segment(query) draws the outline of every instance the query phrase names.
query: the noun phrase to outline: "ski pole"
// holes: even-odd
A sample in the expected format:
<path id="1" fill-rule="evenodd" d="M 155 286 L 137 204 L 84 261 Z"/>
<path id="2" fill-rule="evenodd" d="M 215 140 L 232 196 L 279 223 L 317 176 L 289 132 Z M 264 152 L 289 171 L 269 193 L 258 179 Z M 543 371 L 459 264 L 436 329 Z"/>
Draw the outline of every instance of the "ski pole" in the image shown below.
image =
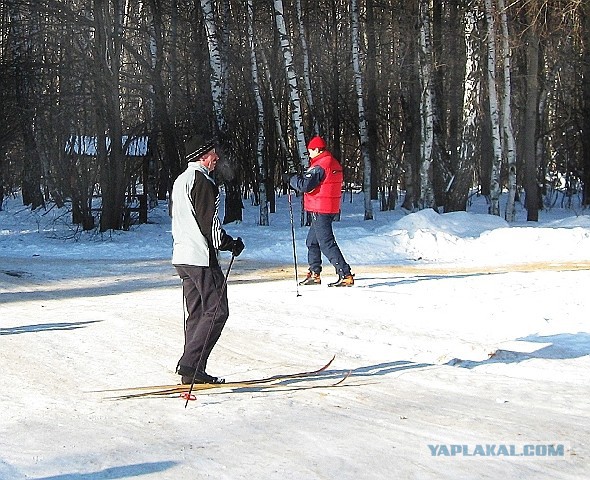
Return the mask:
<path id="1" fill-rule="evenodd" d="M 219 308 L 223 298 L 227 285 L 228 278 L 236 255 L 232 254 L 224 279 L 220 293 L 219 299 L 216 306 L 212 320 L 204 343 L 204 347 L 197 362 L 188 394 L 186 396 L 185 408 L 187 408 L 188 403 L 191 397 L 192 392 L 194 387 L 197 372 L 197 368 L 200 364 L 203 358 L 204 353 L 212 331 Z"/>
<path id="2" fill-rule="evenodd" d="M 295 274 L 296 288 L 296 295 L 297 297 L 301 296 L 298 288 L 299 284 L 298 279 L 298 271 L 296 249 L 295 237 L 294 222 L 293 211 L 291 190 L 289 186 L 288 191 L 288 199 L 290 214 L 291 233 L 292 239 L 292 244 L 294 263 Z"/>

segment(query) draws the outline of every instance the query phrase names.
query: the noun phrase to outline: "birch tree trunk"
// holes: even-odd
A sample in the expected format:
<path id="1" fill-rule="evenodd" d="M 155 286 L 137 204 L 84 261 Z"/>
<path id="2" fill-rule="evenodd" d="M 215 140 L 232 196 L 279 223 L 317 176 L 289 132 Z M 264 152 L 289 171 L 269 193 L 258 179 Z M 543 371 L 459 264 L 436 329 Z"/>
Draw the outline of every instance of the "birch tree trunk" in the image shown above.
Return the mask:
<path id="1" fill-rule="evenodd" d="M 293 160 L 290 156 L 288 147 L 286 143 L 285 136 L 283 129 L 279 107 L 278 100 L 274 90 L 271 74 L 266 56 L 263 49 L 260 52 L 264 68 L 264 73 L 266 80 L 273 111 L 273 118 L 275 122 L 275 126 L 281 151 L 287 158 L 288 165 L 285 165 L 289 171 L 294 171 L 295 167 Z"/>
<path id="2" fill-rule="evenodd" d="M 466 7 L 464 15 L 464 32 L 466 52 L 464 79 L 464 89 L 462 113 L 462 127 L 459 157 L 455 170 L 455 175 L 449 190 L 449 211 L 466 211 L 470 186 L 472 187 L 474 167 L 476 163 L 475 150 L 479 133 L 479 128 L 477 121 L 481 86 L 480 79 L 480 71 L 481 59 L 479 53 L 479 43 L 480 33 L 478 27 L 479 13 L 478 0 L 473 0 Z"/>
<path id="3" fill-rule="evenodd" d="M 269 213 L 266 188 L 267 176 L 267 172 L 264 160 L 264 148 L 265 144 L 264 123 L 264 110 L 259 81 L 258 66 L 255 44 L 253 24 L 253 9 L 252 0 L 247 0 L 247 9 L 248 37 L 250 48 L 250 57 L 251 63 L 253 91 L 257 109 L 257 129 L 258 133 L 257 137 L 256 158 L 258 169 L 259 208 L 260 212 L 259 219 L 259 225 L 264 226 L 269 226 Z"/>
<path id="4" fill-rule="evenodd" d="M 306 169 L 309 164 L 309 157 L 306 146 L 300 97 L 294 65 L 290 40 L 288 35 L 284 18 L 284 9 L 282 0 L 273 0 L 274 5 L 275 21 L 279 36 L 285 71 L 288 85 L 290 102 L 293 131 L 295 138 L 297 150 L 302 168 Z"/>
<path id="5" fill-rule="evenodd" d="M 315 110 L 311 84 L 311 78 L 309 56 L 309 50 L 307 42 L 305 25 L 303 21 L 302 9 L 301 4 L 301 0 L 296 0 L 296 6 L 298 22 L 298 27 L 303 59 L 303 78 L 307 103 L 313 126 L 314 135 L 322 135 Z"/>
<path id="6" fill-rule="evenodd" d="M 504 87 L 502 105 L 502 126 L 508 172 L 508 195 L 505 216 L 506 221 L 513 222 L 516 216 L 515 203 L 517 184 L 517 167 L 516 148 L 512 124 L 511 95 L 511 59 L 512 55 L 509 43 L 509 35 L 506 11 L 504 0 L 497 0 L 500 14 L 500 20 L 502 31 L 502 39 L 503 75 Z"/>
<path id="7" fill-rule="evenodd" d="M 419 205 L 420 209 L 435 208 L 434 190 L 432 180 L 432 160 L 434 140 L 434 106 L 433 95 L 432 46 L 430 4 L 430 0 L 419 0 L 420 48 L 419 54 L 421 79 L 421 147 L 420 170 L 420 195 Z"/>
<path id="8" fill-rule="evenodd" d="M 229 53 L 231 48 L 230 41 L 230 30 L 229 23 L 227 20 L 232 14 L 232 10 L 231 6 L 232 0 L 221 0 L 221 6 L 220 8 L 221 12 L 220 16 L 222 20 L 221 24 L 220 41 L 220 53 L 221 63 L 222 95 L 224 99 L 224 107 L 227 101 L 227 96 L 231 86 L 230 87 L 229 62 L 230 62 Z"/>
<path id="9" fill-rule="evenodd" d="M 352 44 L 352 58 L 359 119 L 359 130 L 361 154 L 363 163 L 364 220 L 373 220 L 373 215 L 371 199 L 371 161 L 369 151 L 369 141 L 364 103 L 362 74 L 360 64 L 360 44 L 359 21 L 359 8 L 357 0 L 351 0 L 351 22 Z"/>
<path id="10" fill-rule="evenodd" d="M 266 86 L 272 107 L 273 117 L 275 123 L 276 135 L 278 140 L 283 161 L 274 163 L 274 170 L 271 169 L 271 172 L 278 170 L 285 169 L 284 171 L 295 171 L 295 167 L 292 156 L 290 154 L 285 139 L 277 98 L 274 90 L 272 78 L 267 59 L 263 49 L 260 49 L 260 58 L 263 64 L 263 70 L 266 81 Z M 271 190 L 270 203 L 270 213 L 275 213 L 276 204 L 273 192 Z"/>
<path id="11" fill-rule="evenodd" d="M 220 136 L 225 140 L 226 128 L 226 122 L 224 110 L 225 106 L 223 75 L 224 68 L 222 64 L 222 60 L 215 19 L 213 5 L 213 0 L 200 0 L 206 33 L 209 55 L 211 72 L 210 79 L 210 84 L 213 104 L 213 108 L 217 126 Z"/>
<path id="12" fill-rule="evenodd" d="M 227 129 L 227 124 L 225 116 L 226 94 L 224 75 L 226 68 L 224 64 L 218 34 L 213 5 L 213 0 L 200 0 L 205 26 L 211 70 L 210 82 L 214 114 L 217 130 L 221 145 L 226 149 L 226 164 L 217 170 L 224 176 L 225 194 L 225 209 L 223 223 L 225 224 L 242 220 L 242 207 L 239 184 L 236 177 L 236 170 L 238 166 L 235 160 Z"/>
<path id="13" fill-rule="evenodd" d="M 489 112 L 491 123 L 493 154 L 491 178 L 490 179 L 490 205 L 489 214 L 500 216 L 500 203 L 501 187 L 500 181 L 502 158 L 502 146 L 501 142 L 499 114 L 496 74 L 496 46 L 495 23 L 495 13 L 492 0 L 484 0 L 487 29 L 487 77 L 489 101 Z"/>

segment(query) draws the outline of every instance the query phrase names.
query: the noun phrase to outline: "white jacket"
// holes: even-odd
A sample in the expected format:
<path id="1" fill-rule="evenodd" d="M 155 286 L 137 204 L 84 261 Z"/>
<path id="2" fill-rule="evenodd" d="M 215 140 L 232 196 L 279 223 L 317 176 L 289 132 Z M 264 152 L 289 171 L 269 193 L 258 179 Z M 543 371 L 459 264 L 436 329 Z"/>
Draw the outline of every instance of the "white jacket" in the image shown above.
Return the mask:
<path id="1" fill-rule="evenodd" d="M 213 180 L 209 175 L 209 170 L 198 162 L 190 162 L 185 171 L 178 176 L 174 183 L 171 196 L 172 204 L 172 225 L 173 247 L 172 264 L 177 265 L 210 266 L 210 247 L 218 249 L 227 235 L 222 228 L 218 217 L 219 191 Z M 197 197 L 192 196 L 196 184 L 199 191 Z M 199 199 L 197 206 L 193 203 L 195 198 Z"/>

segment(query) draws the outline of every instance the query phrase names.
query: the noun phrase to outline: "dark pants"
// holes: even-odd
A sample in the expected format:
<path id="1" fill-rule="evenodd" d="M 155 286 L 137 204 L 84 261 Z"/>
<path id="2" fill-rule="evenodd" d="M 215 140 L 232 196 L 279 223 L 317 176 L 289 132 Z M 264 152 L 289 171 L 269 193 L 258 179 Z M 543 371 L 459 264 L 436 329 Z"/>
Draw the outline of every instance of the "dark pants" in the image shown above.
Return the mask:
<path id="1" fill-rule="evenodd" d="M 308 262 L 310 271 L 316 273 L 320 273 L 322 269 L 322 253 L 326 256 L 330 262 L 334 267 L 337 274 L 343 276 L 352 274 L 350 267 L 346 262 L 343 256 L 334 236 L 332 224 L 336 214 L 326 214 L 312 213 L 312 222 L 307 236 L 306 243 L 308 250 Z"/>
<path id="2" fill-rule="evenodd" d="M 205 371 L 208 359 L 212 350 L 219 338 L 229 315 L 227 290 L 224 286 L 224 275 L 219 265 L 211 267 L 185 266 L 174 265 L 182 281 L 184 297 L 188 314 L 185 325 L 185 335 L 184 352 L 179 362 L 180 365 L 195 368 L 201 371 Z"/>

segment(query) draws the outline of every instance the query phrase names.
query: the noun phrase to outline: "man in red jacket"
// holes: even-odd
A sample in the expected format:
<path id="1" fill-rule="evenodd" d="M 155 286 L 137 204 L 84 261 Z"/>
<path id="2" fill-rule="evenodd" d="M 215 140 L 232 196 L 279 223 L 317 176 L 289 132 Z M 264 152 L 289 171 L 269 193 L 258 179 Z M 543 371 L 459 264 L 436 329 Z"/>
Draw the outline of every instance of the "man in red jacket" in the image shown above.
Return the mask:
<path id="1" fill-rule="evenodd" d="M 317 136 L 311 139 L 307 146 L 311 160 L 310 168 L 302 175 L 292 174 L 285 174 L 282 179 L 296 190 L 304 192 L 304 209 L 311 213 L 312 221 L 306 241 L 308 249 L 308 256 L 309 270 L 306 277 L 299 285 L 317 285 L 321 284 L 320 274 L 322 269 L 322 253 L 326 256 L 335 269 L 339 279 L 328 286 L 342 287 L 355 285 L 350 266 L 346 262 L 337 243 L 333 233 L 332 222 L 340 211 L 341 193 L 343 178 L 342 167 L 336 158 L 327 150 L 325 141 L 321 137 Z"/>

